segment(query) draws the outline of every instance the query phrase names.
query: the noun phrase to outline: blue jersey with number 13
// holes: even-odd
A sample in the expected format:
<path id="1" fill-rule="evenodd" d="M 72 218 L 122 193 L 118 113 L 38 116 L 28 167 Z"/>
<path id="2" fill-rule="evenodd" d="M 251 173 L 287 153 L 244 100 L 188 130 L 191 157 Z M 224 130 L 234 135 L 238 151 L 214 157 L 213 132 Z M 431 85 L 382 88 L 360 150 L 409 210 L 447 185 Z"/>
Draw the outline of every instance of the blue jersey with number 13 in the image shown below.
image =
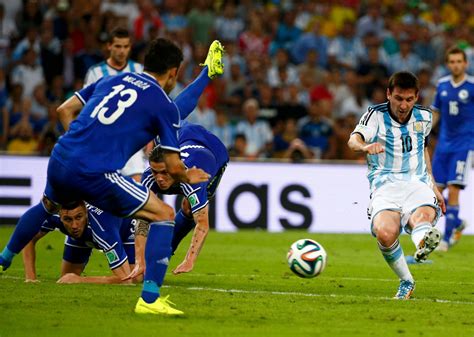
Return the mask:
<path id="1" fill-rule="evenodd" d="M 154 78 L 147 74 L 126 73 L 120 75 L 104 78 L 75 93 L 76 97 L 83 102 L 84 106 L 78 117 L 71 123 L 69 131 L 60 139 L 55 147 L 52 155 L 65 166 L 83 173 L 95 173 L 112 172 L 122 168 L 130 157 L 159 134 L 163 148 L 174 151 L 179 152 L 179 144 L 177 138 L 177 132 L 180 126 L 180 115 L 177 106 L 166 94 Z"/>

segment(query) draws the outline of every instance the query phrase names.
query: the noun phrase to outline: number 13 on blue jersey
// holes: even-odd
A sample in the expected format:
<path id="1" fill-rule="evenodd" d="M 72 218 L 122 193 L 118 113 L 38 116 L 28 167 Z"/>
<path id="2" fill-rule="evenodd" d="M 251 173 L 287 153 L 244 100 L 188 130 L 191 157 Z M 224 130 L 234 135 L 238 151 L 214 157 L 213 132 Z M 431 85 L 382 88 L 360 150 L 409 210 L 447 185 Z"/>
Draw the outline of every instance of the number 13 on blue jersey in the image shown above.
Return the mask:
<path id="1" fill-rule="evenodd" d="M 125 87 L 125 85 L 121 84 L 112 87 L 113 90 L 106 96 L 102 100 L 95 108 L 92 112 L 90 116 L 92 118 L 98 117 L 98 119 L 101 123 L 105 125 L 109 125 L 113 123 L 124 113 L 125 109 L 133 105 L 137 99 L 137 94 L 136 90 L 130 88 L 123 90 Z M 121 98 L 126 98 L 123 100 L 119 99 L 117 103 L 117 109 L 111 113 L 107 116 L 105 115 L 110 108 L 105 106 L 110 99 L 117 95 L 119 93 Z"/>

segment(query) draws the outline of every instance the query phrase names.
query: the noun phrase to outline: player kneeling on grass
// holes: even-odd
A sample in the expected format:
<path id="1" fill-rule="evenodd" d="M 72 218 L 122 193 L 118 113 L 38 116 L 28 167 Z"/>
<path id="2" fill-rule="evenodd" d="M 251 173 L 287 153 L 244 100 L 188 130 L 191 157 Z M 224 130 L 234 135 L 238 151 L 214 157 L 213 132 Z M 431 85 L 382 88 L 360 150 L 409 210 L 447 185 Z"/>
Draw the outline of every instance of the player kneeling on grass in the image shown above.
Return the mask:
<path id="1" fill-rule="evenodd" d="M 83 201 L 62 208 L 58 215 L 51 217 L 41 225 L 41 229 L 23 250 L 23 258 L 25 269 L 25 282 L 37 282 L 35 264 L 35 244 L 48 233 L 57 229 L 67 235 L 64 247 L 63 258 L 61 269 L 61 277 L 57 283 L 130 283 L 131 281 L 121 281 L 129 274 L 135 263 L 134 230 L 135 220 L 118 218 L 91 205 L 86 205 Z M 114 275 L 110 276 L 81 276 L 92 252 L 92 249 L 99 249 L 103 251 L 108 261 L 109 266 Z"/>
<path id="2" fill-rule="evenodd" d="M 193 268 L 198 255 L 203 245 L 209 229 L 209 202 L 215 194 L 226 167 L 229 159 L 226 147 L 217 137 L 201 126 L 190 123 L 182 120 L 178 136 L 181 160 L 188 167 L 196 166 L 201 168 L 210 174 L 211 178 L 206 182 L 195 184 L 178 183 L 167 171 L 164 163 L 163 150 L 159 145 L 153 149 L 149 157 L 150 166 L 144 173 L 142 177 L 142 184 L 156 194 L 177 194 L 186 196 L 182 202 L 182 208 L 176 215 L 172 243 L 173 254 L 182 240 L 193 228 L 194 232 L 192 240 L 184 261 L 173 270 L 174 274 L 190 272 Z M 139 220 L 136 232 L 137 270 L 131 275 L 141 272 L 137 266 L 143 266 L 144 255 L 143 255 L 148 226 L 145 222 Z"/>
<path id="3" fill-rule="evenodd" d="M 419 83 L 415 75 L 408 72 L 398 72 L 391 76 L 387 93 L 388 102 L 369 107 L 350 137 L 348 144 L 352 150 L 366 153 L 369 170 L 368 175 L 371 191 L 371 200 L 368 211 L 369 219 L 372 219 L 372 233 L 377 239 L 379 248 L 385 260 L 401 280 L 395 299 L 409 299 L 415 287 L 415 282 L 406 262 L 398 237 L 403 227 L 409 234 L 416 247 L 414 258 L 417 262 L 424 261 L 440 242 L 441 234 L 434 226 L 438 220 L 441 206 L 442 212 L 446 211 L 442 195 L 433 185 L 429 155 L 426 146 L 426 138 L 430 132 L 432 123 L 432 114 L 430 110 L 414 103 L 418 100 Z"/>

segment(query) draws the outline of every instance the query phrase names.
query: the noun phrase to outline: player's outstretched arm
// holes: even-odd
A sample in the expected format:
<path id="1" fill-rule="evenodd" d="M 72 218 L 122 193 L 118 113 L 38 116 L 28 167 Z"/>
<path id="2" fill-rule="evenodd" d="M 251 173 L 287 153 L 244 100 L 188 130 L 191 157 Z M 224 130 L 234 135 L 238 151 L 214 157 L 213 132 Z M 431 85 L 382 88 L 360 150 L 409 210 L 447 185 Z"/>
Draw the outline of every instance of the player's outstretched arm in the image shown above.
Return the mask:
<path id="1" fill-rule="evenodd" d="M 197 258 L 203 246 L 209 230 L 209 214 L 208 216 L 209 205 L 206 205 L 205 207 L 198 211 L 193 214 L 193 217 L 196 224 L 189 248 L 184 261 L 173 270 L 173 274 L 177 275 L 177 274 L 190 272 L 193 268 Z"/>
<path id="2" fill-rule="evenodd" d="M 32 240 L 23 248 L 22 253 L 25 275 L 25 282 L 38 282 L 36 275 L 35 260 L 36 262 L 36 252 L 35 248 L 38 241 L 48 233 L 46 232 L 38 232 Z"/>
<path id="3" fill-rule="evenodd" d="M 133 282 L 130 280 L 124 280 L 125 277 L 130 274 L 130 266 L 127 260 L 126 262 L 119 267 L 112 270 L 114 275 L 108 276 L 80 276 L 73 272 L 67 273 L 60 278 L 56 283 L 70 284 L 81 283 L 104 284 L 130 284 Z"/>
<path id="4" fill-rule="evenodd" d="M 58 107 L 57 111 L 59 116 L 59 119 L 64 129 L 67 131 L 71 122 L 72 122 L 82 108 L 84 103 L 75 95 L 71 97 Z"/>
<path id="5" fill-rule="evenodd" d="M 381 153 L 385 151 L 384 146 L 379 143 L 376 142 L 368 144 L 363 140 L 362 136 L 358 133 L 353 133 L 350 137 L 348 143 L 349 148 L 356 152 L 364 152 L 372 155 Z"/>

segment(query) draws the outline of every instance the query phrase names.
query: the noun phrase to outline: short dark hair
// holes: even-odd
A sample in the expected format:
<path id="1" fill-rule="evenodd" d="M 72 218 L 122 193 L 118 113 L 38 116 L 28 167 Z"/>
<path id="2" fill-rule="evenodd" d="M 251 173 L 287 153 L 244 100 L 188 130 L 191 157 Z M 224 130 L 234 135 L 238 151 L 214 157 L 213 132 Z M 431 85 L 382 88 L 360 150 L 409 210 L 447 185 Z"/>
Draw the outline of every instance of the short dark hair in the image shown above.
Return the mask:
<path id="1" fill-rule="evenodd" d="M 81 201 L 76 201 L 70 202 L 66 204 L 63 204 L 61 205 L 61 209 L 68 210 L 72 210 L 80 206 L 84 206 L 85 208 L 85 204 L 84 201 L 80 200 Z"/>
<path id="2" fill-rule="evenodd" d="M 149 161 L 152 162 L 159 163 L 164 162 L 164 155 L 163 157 L 164 152 L 161 146 L 162 145 L 158 145 L 153 148 L 148 157 Z"/>
<path id="3" fill-rule="evenodd" d="M 445 57 L 445 61 L 447 62 L 450 55 L 455 54 L 462 54 L 465 62 L 467 60 L 467 56 L 464 50 L 457 46 L 451 46 L 446 52 Z"/>
<path id="4" fill-rule="evenodd" d="M 159 75 L 165 74 L 169 69 L 175 68 L 179 67 L 183 59 L 183 54 L 180 48 L 170 40 L 162 38 L 157 38 L 150 42 L 144 58 L 144 70 L 155 73 Z"/>
<path id="5" fill-rule="evenodd" d="M 388 87 L 390 93 L 392 93 L 395 87 L 398 87 L 402 89 L 415 89 L 416 93 L 418 93 L 420 87 L 418 78 L 412 73 L 408 71 L 401 71 L 395 73 L 390 77 Z"/>
<path id="6" fill-rule="evenodd" d="M 109 34 L 108 39 L 108 43 L 113 43 L 115 37 L 116 38 L 130 38 L 130 34 L 128 30 L 126 28 L 120 27 L 115 27 Z"/>

